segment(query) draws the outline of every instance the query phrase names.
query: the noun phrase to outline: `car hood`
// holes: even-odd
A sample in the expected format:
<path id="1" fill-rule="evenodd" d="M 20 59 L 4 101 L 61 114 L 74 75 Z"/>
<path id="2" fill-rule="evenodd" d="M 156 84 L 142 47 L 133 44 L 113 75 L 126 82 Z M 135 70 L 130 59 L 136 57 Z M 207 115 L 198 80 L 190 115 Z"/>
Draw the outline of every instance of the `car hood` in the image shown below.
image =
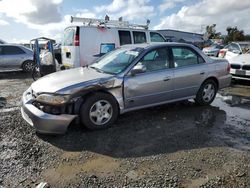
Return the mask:
<path id="1" fill-rule="evenodd" d="M 228 61 L 232 64 L 242 64 L 240 65 L 245 64 L 246 64 L 250 65 L 250 54 L 242 54 L 235 57 L 233 57 Z"/>
<path id="2" fill-rule="evenodd" d="M 67 70 L 56 72 L 43 77 L 38 80 L 31 85 L 32 90 L 36 93 L 67 93 L 71 90 L 73 90 L 78 87 L 82 87 L 99 83 L 102 79 L 106 80 L 108 78 L 113 77 L 113 75 L 98 72 L 95 70 L 91 68 L 83 67 L 85 68 L 82 67 L 78 68 Z"/>

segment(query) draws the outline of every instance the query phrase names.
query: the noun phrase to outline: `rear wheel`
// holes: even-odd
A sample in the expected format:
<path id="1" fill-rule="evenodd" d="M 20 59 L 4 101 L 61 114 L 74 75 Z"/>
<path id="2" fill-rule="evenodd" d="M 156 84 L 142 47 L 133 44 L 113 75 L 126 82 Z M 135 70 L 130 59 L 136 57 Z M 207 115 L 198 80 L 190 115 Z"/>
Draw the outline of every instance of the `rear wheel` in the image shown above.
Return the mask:
<path id="1" fill-rule="evenodd" d="M 87 98 L 85 102 L 83 104 L 80 111 L 80 116 L 82 124 L 86 126 L 88 128 L 92 130 L 101 129 L 107 128 L 110 125 L 115 121 L 118 115 L 118 106 L 115 100 L 111 95 L 104 93 L 99 92 L 94 94 Z"/>
<path id="2" fill-rule="evenodd" d="M 22 66 L 23 71 L 26 72 L 31 72 L 33 70 L 34 66 L 34 62 L 29 60 L 30 61 L 25 61 Z"/>
<path id="3" fill-rule="evenodd" d="M 212 103 L 216 95 L 218 88 L 218 87 L 215 81 L 213 80 L 208 80 L 204 82 L 201 86 L 196 96 L 195 101 L 197 104 L 202 105 L 208 105 Z"/>

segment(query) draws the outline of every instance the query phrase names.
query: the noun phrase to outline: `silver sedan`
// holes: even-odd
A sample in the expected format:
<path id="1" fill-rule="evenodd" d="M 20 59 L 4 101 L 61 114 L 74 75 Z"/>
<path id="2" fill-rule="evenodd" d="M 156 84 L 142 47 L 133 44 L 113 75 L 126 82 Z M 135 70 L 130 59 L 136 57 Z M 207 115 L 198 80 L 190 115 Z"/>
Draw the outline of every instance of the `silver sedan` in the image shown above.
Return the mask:
<path id="1" fill-rule="evenodd" d="M 19 70 L 21 69 L 22 70 L 26 72 L 30 72 L 32 69 L 34 65 L 33 58 L 33 52 L 32 50 L 21 45 L 9 44 L 0 44 L 0 71 Z"/>
<path id="2" fill-rule="evenodd" d="M 77 120 L 90 129 L 102 129 L 107 127 L 115 121 L 118 115 L 130 111 L 172 102 L 189 99 L 195 99 L 195 102 L 200 105 L 209 105 L 215 98 L 218 89 L 229 86 L 231 79 L 229 72 L 230 68 L 228 61 L 224 59 L 212 59 L 208 57 L 195 47 L 191 45 L 178 43 L 161 43 L 159 44 L 145 44 L 124 46 L 113 51 L 107 54 L 91 65 L 84 67 L 54 73 L 44 77 L 33 83 L 29 89 L 23 94 L 22 117 L 31 125 L 35 127 L 38 132 L 43 133 L 64 133 L 71 122 Z"/>

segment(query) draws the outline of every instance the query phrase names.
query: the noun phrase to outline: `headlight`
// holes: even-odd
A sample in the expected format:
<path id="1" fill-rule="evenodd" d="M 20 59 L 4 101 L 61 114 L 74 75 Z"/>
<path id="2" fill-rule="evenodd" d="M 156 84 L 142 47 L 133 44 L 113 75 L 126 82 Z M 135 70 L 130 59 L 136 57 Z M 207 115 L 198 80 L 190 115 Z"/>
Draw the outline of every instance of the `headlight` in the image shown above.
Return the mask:
<path id="1" fill-rule="evenodd" d="M 43 94 L 39 95 L 36 99 L 36 101 L 43 103 L 54 105 L 60 105 L 66 103 L 69 99 L 69 95 L 58 95 L 46 94 Z"/>

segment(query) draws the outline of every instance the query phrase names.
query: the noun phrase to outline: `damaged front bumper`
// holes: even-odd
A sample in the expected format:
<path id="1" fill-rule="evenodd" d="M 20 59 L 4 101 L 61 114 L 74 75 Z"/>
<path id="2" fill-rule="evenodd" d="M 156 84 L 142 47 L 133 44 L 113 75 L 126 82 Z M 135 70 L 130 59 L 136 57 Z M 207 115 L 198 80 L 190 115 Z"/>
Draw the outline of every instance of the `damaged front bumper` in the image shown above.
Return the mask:
<path id="1" fill-rule="evenodd" d="M 28 90 L 24 92 L 22 99 L 22 104 L 21 111 L 23 119 L 36 129 L 36 131 L 40 133 L 55 134 L 64 134 L 67 130 L 67 129 L 70 124 L 77 116 L 77 115 L 64 114 L 56 115 L 51 114 L 47 113 L 44 112 L 35 106 L 33 104 L 34 100 L 34 96 L 32 94 L 31 88 L 28 89 Z"/>

